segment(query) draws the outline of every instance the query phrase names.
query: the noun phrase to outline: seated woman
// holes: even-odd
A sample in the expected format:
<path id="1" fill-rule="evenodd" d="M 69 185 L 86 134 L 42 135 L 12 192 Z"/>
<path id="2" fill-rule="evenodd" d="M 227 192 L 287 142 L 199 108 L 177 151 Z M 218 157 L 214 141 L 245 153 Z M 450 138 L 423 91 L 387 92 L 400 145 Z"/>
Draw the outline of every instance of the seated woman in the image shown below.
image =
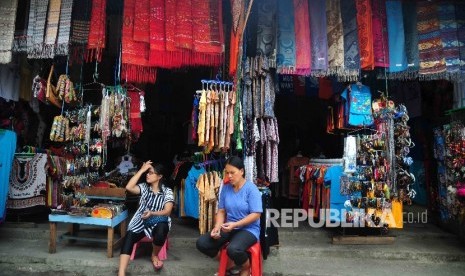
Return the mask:
<path id="1" fill-rule="evenodd" d="M 118 276 L 125 275 L 133 245 L 145 236 L 153 239 L 153 248 L 151 258 L 154 269 L 158 270 L 163 267 L 163 263 L 158 257 L 158 253 L 164 244 L 171 225 L 170 215 L 173 208 L 174 202 L 173 193 L 171 189 L 162 184 L 164 169 L 163 165 L 159 164 L 152 165 L 152 161 L 146 161 L 139 170 L 130 180 L 126 186 L 126 190 L 134 194 L 140 194 L 139 206 L 129 224 L 127 233 L 122 246 L 121 251 Z M 146 173 L 146 182 L 138 184 L 137 183 L 144 173 Z"/>
<path id="2" fill-rule="evenodd" d="M 260 217 L 263 210 L 262 205 L 261 195 L 255 184 L 244 178 L 244 165 L 242 160 L 238 157 L 232 156 L 226 162 L 225 171 L 225 175 L 229 177 L 229 184 L 223 185 L 220 195 L 218 209 L 213 230 L 199 238 L 196 245 L 198 250 L 211 257 L 219 256 L 220 249 L 228 242 L 227 253 L 229 257 L 228 264 L 228 270 L 235 274 L 232 269 L 235 263 L 239 268 L 237 272 L 242 276 L 250 274 L 250 264 L 247 250 L 259 240 L 260 230 Z"/>

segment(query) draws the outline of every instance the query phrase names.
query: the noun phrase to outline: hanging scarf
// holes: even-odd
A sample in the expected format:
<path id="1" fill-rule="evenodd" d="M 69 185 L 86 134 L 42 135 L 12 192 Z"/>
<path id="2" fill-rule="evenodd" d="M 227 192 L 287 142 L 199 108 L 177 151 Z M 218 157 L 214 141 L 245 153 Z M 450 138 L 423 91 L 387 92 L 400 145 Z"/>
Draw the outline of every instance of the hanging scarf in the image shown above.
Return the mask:
<path id="1" fill-rule="evenodd" d="M 244 36 L 245 43 L 242 44 L 245 45 L 245 49 L 244 53 L 249 57 L 253 57 L 257 56 L 257 46 L 258 16 L 249 16 L 247 22 L 245 31 Z M 251 6 L 250 14 L 255 15 L 259 14 L 258 13 L 258 7 L 257 3 L 253 3 L 252 8 Z"/>
<path id="2" fill-rule="evenodd" d="M 72 12 L 73 4 L 73 0 L 61 0 L 61 5 L 60 18 L 58 34 L 56 50 L 56 55 L 68 55 L 68 51 L 70 35 L 71 21 Z"/>
<path id="3" fill-rule="evenodd" d="M 428 1 L 418 1 L 418 19 L 417 26 L 419 37 L 419 45 L 420 69 L 419 73 L 421 78 L 428 79 L 436 79 L 443 76 L 446 69 L 445 60 L 443 56 L 443 49 L 440 35 L 439 22 L 437 15 L 437 5 Z"/>
<path id="4" fill-rule="evenodd" d="M 326 29 L 327 29 L 326 8 L 326 0 L 314 0 L 310 6 L 309 4 L 309 9 L 311 41 L 311 63 L 312 75 L 317 76 L 326 74 L 328 67 L 328 45 Z"/>
<path id="5" fill-rule="evenodd" d="M 135 2 L 134 23 L 133 40 L 136 42 L 142 42 L 149 43 L 150 33 L 150 27 L 149 23 L 150 19 L 150 0 L 139 0 Z"/>
<path id="6" fill-rule="evenodd" d="M 358 43 L 360 50 L 360 60 L 362 69 L 370 70 L 374 70 L 374 56 L 373 47 L 372 12 L 371 0 L 356 0 L 357 17 L 358 39 Z"/>
<path id="7" fill-rule="evenodd" d="M 360 58 L 358 41 L 357 24 L 357 13 L 355 0 L 346 0 L 341 2 L 340 6 L 343 29 L 344 37 L 344 70 L 341 75 L 343 78 L 343 80 L 350 81 L 357 81 L 360 69 Z"/>
<path id="8" fill-rule="evenodd" d="M 29 22 L 27 34 L 28 34 L 27 47 L 28 58 L 42 58 L 42 53 L 44 40 L 45 26 L 47 14 L 48 1 L 40 0 L 31 0 L 29 16 Z"/>
<path id="9" fill-rule="evenodd" d="M 457 26 L 457 31 L 458 41 L 460 56 L 460 69 L 463 74 L 465 71 L 465 3 L 463 2 L 456 2 L 455 7 L 456 18 Z"/>
<path id="10" fill-rule="evenodd" d="M 243 26 L 244 16 L 242 16 L 244 9 L 244 1 L 240 0 L 230 0 L 231 4 L 232 10 L 231 9 L 233 20 L 233 27 L 230 32 L 229 57 L 229 76 L 234 77 L 237 72 L 239 56 L 239 42 L 242 35 L 242 30 Z M 257 42 L 259 39 L 259 33 L 257 33 Z M 260 3 L 256 3 L 256 5 L 260 5 Z"/>
<path id="11" fill-rule="evenodd" d="M 5 64 L 10 62 L 12 57 L 11 53 L 13 46 L 13 41 L 15 29 L 15 24 L 17 4 L 17 0 L 4 0 L 0 2 L 0 26 L 2 26 L 0 29 L 0 64 Z"/>
<path id="12" fill-rule="evenodd" d="M 177 13 L 176 14 L 176 24 L 175 45 L 178 49 L 185 50 L 189 50 L 189 51 L 193 49 L 193 22 L 194 18 L 192 16 L 192 0 L 186 0 L 182 1 L 177 1 L 176 6 Z"/>
<path id="13" fill-rule="evenodd" d="M 45 58 L 53 58 L 55 54 L 55 43 L 57 39 L 59 21 L 60 19 L 60 14 L 61 0 L 50 0 L 49 5 L 47 21 L 47 25 L 45 35 L 45 40 L 42 57 Z"/>
<path id="14" fill-rule="evenodd" d="M 444 2 L 440 2 L 438 6 L 438 12 L 440 24 L 441 39 L 443 48 L 443 54 L 445 59 L 446 65 L 446 70 L 449 78 L 456 79 L 460 76 L 458 75 L 460 68 L 460 53 L 458 45 L 457 28 L 456 18 L 455 13 L 455 7 L 451 1 L 446 1 Z"/>
<path id="15" fill-rule="evenodd" d="M 276 44 L 274 18 L 273 16 L 276 12 L 277 4 L 277 0 L 256 0 L 257 2 L 253 4 L 258 6 L 258 14 L 257 39 L 257 55 L 261 55 L 270 56 L 276 48 Z"/>
<path id="16" fill-rule="evenodd" d="M 87 46 L 89 31 L 90 20 L 92 5 L 92 0 L 74 0 L 74 6 L 80 8 L 74 8 L 72 12 L 71 38 L 70 63 L 77 62 L 79 63 L 82 62 L 83 56 Z"/>
<path id="17" fill-rule="evenodd" d="M 419 68 L 419 55 L 418 42 L 417 19 L 417 10 L 415 1 L 403 1 L 402 4 L 405 38 L 405 48 L 407 59 L 409 72 L 412 74 L 412 72 L 417 72 Z"/>
<path id="18" fill-rule="evenodd" d="M 386 7 L 385 0 L 373 0 L 372 5 L 372 12 L 373 16 L 372 20 L 373 42 L 374 54 L 375 66 L 382 67 L 389 67 L 389 58 L 388 37 L 387 28 Z"/>
<path id="19" fill-rule="evenodd" d="M 149 43 L 139 42 L 134 40 L 134 22 L 135 4 L 137 0 L 125 0 L 124 3 L 122 37 L 122 77 L 128 82 L 147 83 L 154 83 L 156 79 L 156 68 L 149 66 Z"/>
<path id="20" fill-rule="evenodd" d="M 105 47 L 106 25 L 106 0 L 92 0 L 92 8 L 88 40 L 86 60 L 89 61 L 95 60 L 100 62 L 102 55 L 102 51 Z"/>
<path id="21" fill-rule="evenodd" d="M 13 47 L 13 52 L 27 52 L 27 29 L 29 12 L 30 0 L 25 0 L 21 1 L 17 0 L 18 1 L 16 12 L 15 29 Z M 2 12 L 3 15 L 8 13 Z"/>
<path id="22" fill-rule="evenodd" d="M 163 67 L 162 55 L 166 48 L 165 37 L 165 0 L 150 0 L 150 49 L 150 54 L 149 59 L 150 65 L 155 66 Z"/>
<path id="23" fill-rule="evenodd" d="M 295 69 L 296 64 L 295 45 L 295 36 L 294 15 L 293 2 L 289 1 L 278 1 L 278 7 L 276 15 L 278 24 L 277 49 L 277 67 L 278 73 L 287 74 L 292 73 Z"/>
<path id="24" fill-rule="evenodd" d="M 405 52 L 405 41 L 403 20 L 402 5 L 401 0 L 387 0 L 386 3 L 386 11 L 388 31 L 389 59 L 389 72 L 399 72 L 407 70 L 407 58 Z"/>
<path id="25" fill-rule="evenodd" d="M 296 69 L 295 73 L 299 75 L 309 75 L 311 68 L 311 48 L 309 13 L 308 1 L 304 0 L 294 0 L 295 23 L 296 59 Z"/>
<path id="26" fill-rule="evenodd" d="M 341 14 L 340 7 L 340 1 L 336 0 L 326 0 L 327 31 L 328 45 L 328 58 L 329 74 L 333 75 L 338 73 L 342 69 L 344 65 L 344 51 L 343 30 Z"/>

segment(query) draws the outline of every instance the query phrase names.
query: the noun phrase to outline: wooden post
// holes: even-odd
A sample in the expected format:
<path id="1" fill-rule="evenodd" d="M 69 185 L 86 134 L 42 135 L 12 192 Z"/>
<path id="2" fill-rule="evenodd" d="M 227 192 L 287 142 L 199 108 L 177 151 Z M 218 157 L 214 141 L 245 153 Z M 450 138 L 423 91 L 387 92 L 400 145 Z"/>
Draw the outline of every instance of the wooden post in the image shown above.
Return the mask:
<path id="1" fill-rule="evenodd" d="M 49 223 L 50 227 L 50 231 L 49 246 L 49 253 L 56 253 L 56 240 L 57 234 L 56 232 L 57 226 L 56 222 L 51 222 Z"/>
<path id="2" fill-rule="evenodd" d="M 108 233 L 107 238 L 107 256 L 108 258 L 112 258 L 113 256 L 113 247 L 114 233 L 114 229 L 113 227 L 109 227 L 107 228 Z"/>

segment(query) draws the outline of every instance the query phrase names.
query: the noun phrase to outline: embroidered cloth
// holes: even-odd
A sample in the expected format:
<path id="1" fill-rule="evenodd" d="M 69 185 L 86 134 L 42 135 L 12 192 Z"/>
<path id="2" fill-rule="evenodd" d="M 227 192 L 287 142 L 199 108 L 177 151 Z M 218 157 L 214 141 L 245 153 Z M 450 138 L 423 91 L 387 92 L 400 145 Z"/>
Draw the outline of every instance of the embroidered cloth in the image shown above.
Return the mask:
<path id="1" fill-rule="evenodd" d="M 295 21 L 295 25 L 296 55 L 296 67 L 295 74 L 302 75 L 309 75 L 311 68 L 311 37 L 310 33 L 309 10 L 308 1 L 304 0 L 294 0 Z"/>
<path id="2" fill-rule="evenodd" d="M 55 45 L 57 40 L 58 28 L 60 18 L 60 14 L 61 0 L 49 0 L 49 4 L 47 20 L 47 25 L 45 35 L 44 46 L 42 56 L 44 58 L 53 58 L 55 54 Z"/>
<path id="3" fill-rule="evenodd" d="M 349 80 L 354 81 L 358 79 L 360 68 L 360 60 L 358 40 L 357 23 L 357 13 L 355 0 L 344 0 L 346 1 L 341 1 L 340 5 L 343 30 L 344 52 L 344 70 L 338 75 L 344 80 Z"/>
<path id="4" fill-rule="evenodd" d="M 273 15 L 276 13 L 277 4 L 276 0 L 259 0 L 253 5 L 258 5 L 258 13 L 257 36 L 257 55 L 263 55 L 270 56 L 276 48 L 276 43 L 274 19 Z"/>
<path id="5" fill-rule="evenodd" d="M 40 196 L 42 190 L 45 190 L 46 184 L 46 172 L 45 167 L 47 160 L 47 154 L 36 154 L 30 157 L 15 157 L 12 170 L 11 171 L 10 179 L 9 198 L 14 199 L 20 199 L 31 198 L 35 196 Z"/>
<path id="6" fill-rule="evenodd" d="M 417 22 L 417 18 L 416 1 L 403 1 L 402 6 L 404 26 L 405 38 L 405 48 L 408 65 L 409 72 L 414 72 L 418 71 L 419 67 L 419 58 L 418 39 Z"/>
<path id="7" fill-rule="evenodd" d="M 373 15 L 372 20 L 373 42 L 374 56 L 375 66 L 382 67 L 389 67 L 389 51 L 387 26 L 386 9 L 386 0 L 372 0 L 372 9 Z"/>
<path id="8" fill-rule="evenodd" d="M 327 0 L 326 3 L 327 28 L 328 50 L 328 58 L 329 74 L 335 74 L 343 68 L 344 64 L 344 45 L 343 30 L 341 14 L 340 5 L 340 1 L 336 0 Z"/>
<path id="9" fill-rule="evenodd" d="M 13 40 L 14 36 L 17 4 L 17 0 L 4 0 L 0 2 L 0 26 L 2 26 L 0 29 L 0 64 L 5 64 L 10 62 L 12 57 Z"/>
<path id="10" fill-rule="evenodd" d="M 72 10 L 72 14 L 71 37 L 71 44 L 70 63 L 75 62 L 82 62 L 83 56 L 87 49 L 87 45 L 89 33 L 90 19 L 92 7 L 92 0 L 74 0 L 74 6 L 79 7 Z"/>
<path id="11" fill-rule="evenodd" d="M 311 40 L 311 65 L 312 75 L 316 75 L 325 74 L 328 68 L 328 43 L 326 29 L 327 29 L 326 8 L 326 0 L 314 0 L 309 7 L 310 26 Z"/>
<path id="12" fill-rule="evenodd" d="M 30 6 L 29 17 L 29 21 L 27 35 L 27 50 L 28 58 L 40 58 L 42 57 L 44 38 L 47 15 L 48 0 L 31 0 Z"/>
<path id="13" fill-rule="evenodd" d="M 96 60 L 100 62 L 102 55 L 102 51 L 105 47 L 106 33 L 106 0 L 92 0 L 92 9 L 90 21 L 90 26 L 89 31 L 86 60 L 89 61 Z"/>
<path id="14" fill-rule="evenodd" d="M 440 24 L 440 28 L 441 38 L 443 49 L 443 54 L 445 59 L 448 78 L 456 79 L 459 77 L 460 63 L 460 53 L 458 40 L 457 33 L 457 28 L 455 7 L 452 1 L 443 1 L 438 4 L 438 12 Z"/>
<path id="15" fill-rule="evenodd" d="M 370 70 L 374 70 L 374 63 L 373 42 L 372 19 L 372 9 L 371 0 L 356 0 L 357 18 L 358 39 L 358 43 L 360 51 L 360 61 L 362 69 Z"/>
<path id="16" fill-rule="evenodd" d="M 73 5 L 73 0 L 61 0 L 61 6 L 59 26 L 58 33 L 57 41 L 57 45 L 55 51 L 55 55 L 68 55 L 70 37 L 71 25 L 71 21 Z M 76 7 L 79 8 L 81 7 Z"/>
<path id="17" fill-rule="evenodd" d="M 296 61 L 296 47 L 295 32 L 294 9 L 293 1 L 278 1 L 278 6 L 276 14 L 278 26 L 277 31 L 277 56 L 276 60 L 278 73 L 289 74 L 295 71 Z"/>

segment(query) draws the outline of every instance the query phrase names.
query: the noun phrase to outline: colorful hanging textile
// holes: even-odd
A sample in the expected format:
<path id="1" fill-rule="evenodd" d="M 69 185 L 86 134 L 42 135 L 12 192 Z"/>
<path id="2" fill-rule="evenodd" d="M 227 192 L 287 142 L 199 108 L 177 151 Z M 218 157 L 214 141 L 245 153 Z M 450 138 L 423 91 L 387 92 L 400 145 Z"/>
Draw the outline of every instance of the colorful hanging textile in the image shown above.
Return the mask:
<path id="1" fill-rule="evenodd" d="M 140 42 L 134 40 L 134 33 L 135 29 L 134 24 L 135 4 L 137 0 L 125 0 L 124 3 L 122 35 L 122 63 L 121 78 L 126 80 L 127 82 L 146 83 L 154 83 L 156 79 L 156 68 L 149 65 L 149 51 L 150 46 L 148 43 Z"/>
<path id="2" fill-rule="evenodd" d="M 276 48 L 276 39 L 275 34 L 274 15 L 276 12 L 277 4 L 277 0 L 257 0 L 257 3 L 254 3 L 254 5 L 258 5 L 258 9 L 257 44 L 257 48 L 258 52 L 257 55 L 261 55 L 270 56 Z"/>
<path id="3" fill-rule="evenodd" d="M 295 44 L 296 54 L 296 68 L 294 73 L 300 75 L 309 75 L 311 68 L 311 46 L 310 31 L 309 12 L 308 1 L 304 0 L 294 0 L 294 9 L 295 17 L 294 21 L 295 31 L 295 38 L 296 46 Z"/>
<path id="4" fill-rule="evenodd" d="M 311 41 L 311 65 L 312 75 L 317 76 L 321 75 L 325 75 L 328 68 L 328 45 L 326 29 L 327 24 L 326 13 L 326 0 L 314 0 L 310 6 L 309 4 L 309 9 Z"/>
<path id="5" fill-rule="evenodd" d="M 415 73 L 415 76 L 419 68 L 419 56 L 418 41 L 417 18 L 417 9 L 415 1 L 403 1 L 402 6 L 404 26 L 405 40 L 405 48 L 408 65 L 408 70 L 410 74 Z"/>
<path id="6" fill-rule="evenodd" d="M 278 32 L 277 39 L 277 58 L 276 60 L 278 73 L 285 74 L 289 74 L 295 71 L 296 61 L 296 50 L 295 46 L 296 44 L 295 37 L 294 12 L 293 1 L 278 1 L 278 7 L 276 12 L 277 22 L 278 26 L 277 27 Z"/>
<path id="7" fill-rule="evenodd" d="M 28 58 L 41 58 L 42 54 L 44 39 L 45 28 L 47 16 L 47 9 L 49 1 L 39 0 L 31 0 L 30 6 L 29 17 L 29 21 L 27 33 L 27 50 Z"/>
<path id="8" fill-rule="evenodd" d="M 465 71 L 465 2 L 458 2 L 458 0 L 455 4 L 455 8 L 457 27 L 458 44 L 459 48 L 460 56 L 460 69 L 463 74 Z"/>
<path id="9" fill-rule="evenodd" d="M 419 37 L 419 44 L 420 68 L 419 73 L 421 78 L 432 79 L 436 79 L 443 76 L 446 70 L 445 60 L 443 56 L 443 49 L 440 35 L 439 22 L 437 15 L 437 6 L 435 3 L 427 1 L 418 1 L 418 20 L 417 25 Z"/>
<path id="10" fill-rule="evenodd" d="M 0 2 L 0 26 L 2 26 L 0 29 L 0 64 L 5 64 L 10 62 L 12 57 L 13 40 L 14 36 L 17 4 L 17 0 L 4 0 Z"/>
<path id="11" fill-rule="evenodd" d="M 73 5 L 73 0 L 61 0 L 61 6 L 59 26 L 58 33 L 56 50 L 55 55 L 68 55 L 69 41 L 70 38 L 71 20 Z"/>
<path id="12" fill-rule="evenodd" d="M 340 1 L 336 0 L 326 0 L 327 31 L 328 47 L 328 58 L 329 74 L 333 75 L 338 73 L 343 68 L 344 64 L 344 42 L 342 21 L 341 14 L 340 5 Z"/>
<path id="13" fill-rule="evenodd" d="M 42 195 L 40 191 L 45 190 L 46 184 L 46 172 L 45 168 L 47 160 L 47 154 L 39 153 L 32 156 L 26 157 L 22 157 L 16 156 L 13 162 L 10 178 L 9 198 L 14 199 L 27 199 Z"/>
<path id="14" fill-rule="evenodd" d="M 440 24 L 440 28 L 441 38 L 443 49 L 443 54 L 445 59 L 448 78 L 456 79 L 459 77 L 460 63 L 460 54 L 458 42 L 457 31 L 457 26 L 455 12 L 455 7 L 452 1 L 443 1 L 438 4 L 438 12 Z"/>
<path id="15" fill-rule="evenodd" d="M 15 29 L 13 47 L 13 52 L 27 52 L 27 34 L 28 22 L 29 12 L 30 0 L 23 1 L 23 3 L 17 0 L 18 3 L 16 11 Z M 1 13 L 4 14 L 4 12 Z"/>
<path id="16" fill-rule="evenodd" d="M 156 66 L 164 67 L 162 55 L 166 48 L 165 37 L 165 1 L 163 0 L 150 0 L 150 49 L 149 61 L 151 65 Z"/>
<path id="17" fill-rule="evenodd" d="M 92 5 L 92 0 L 74 0 L 74 6 L 80 8 L 74 8 L 72 12 L 71 39 L 70 63 L 75 62 L 82 62 L 83 56 L 87 46 L 89 31 L 91 13 Z"/>
<path id="18" fill-rule="evenodd" d="M 340 6 L 343 30 L 344 39 L 344 70 L 340 73 L 340 77 L 342 77 L 342 80 L 350 81 L 354 81 L 358 80 L 358 76 L 360 71 L 360 58 L 358 41 L 357 24 L 357 13 L 355 0 L 344 0 L 346 1 L 341 1 Z"/>
<path id="19" fill-rule="evenodd" d="M 175 47 L 185 50 L 193 50 L 193 19 L 192 14 L 194 7 L 192 7 L 192 0 L 187 0 L 183 1 L 176 1 L 176 11 L 175 26 L 176 30 L 175 35 Z"/>
<path id="20" fill-rule="evenodd" d="M 140 0 L 136 1 L 135 0 L 134 27 L 133 40 L 136 42 L 142 42 L 149 43 L 150 33 L 150 0 Z"/>
<path id="21" fill-rule="evenodd" d="M 373 43 L 375 66 L 382 67 L 389 67 L 389 54 L 387 25 L 386 10 L 386 0 L 372 0 L 372 11 L 373 17 L 372 19 Z"/>
<path id="22" fill-rule="evenodd" d="M 360 65 L 362 69 L 370 70 L 374 70 L 374 60 L 373 45 L 372 16 L 372 11 L 371 0 L 356 0 L 357 17 L 358 39 L 358 43 L 360 51 Z"/>
<path id="23" fill-rule="evenodd" d="M 92 9 L 90 21 L 89 35 L 88 40 L 86 60 L 89 61 L 95 60 L 101 62 L 102 52 L 105 47 L 106 35 L 106 0 L 92 0 Z"/>
<path id="24" fill-rule="evenodd" d="M 403 20 L 402 5 L 401 0 L 387 0 L 386 3 L 386 11 L 388 31 L 389 59 L 389 72 L 393 73 L 405 71 L 407 68 L 407 58 L 405 52 L 405 41 Z"/>
<path id="25" fill-rule="evenodd" d="M 55 44 L 57 39 L 59 20 L 60 20 L 60 16 L 61 0 L 50 0 L 49 3 L 46 32 L 45 33 L 45 37 L 43 50 L 42 57 L 45 58 L 53 58 L 55 54 Z"/>

